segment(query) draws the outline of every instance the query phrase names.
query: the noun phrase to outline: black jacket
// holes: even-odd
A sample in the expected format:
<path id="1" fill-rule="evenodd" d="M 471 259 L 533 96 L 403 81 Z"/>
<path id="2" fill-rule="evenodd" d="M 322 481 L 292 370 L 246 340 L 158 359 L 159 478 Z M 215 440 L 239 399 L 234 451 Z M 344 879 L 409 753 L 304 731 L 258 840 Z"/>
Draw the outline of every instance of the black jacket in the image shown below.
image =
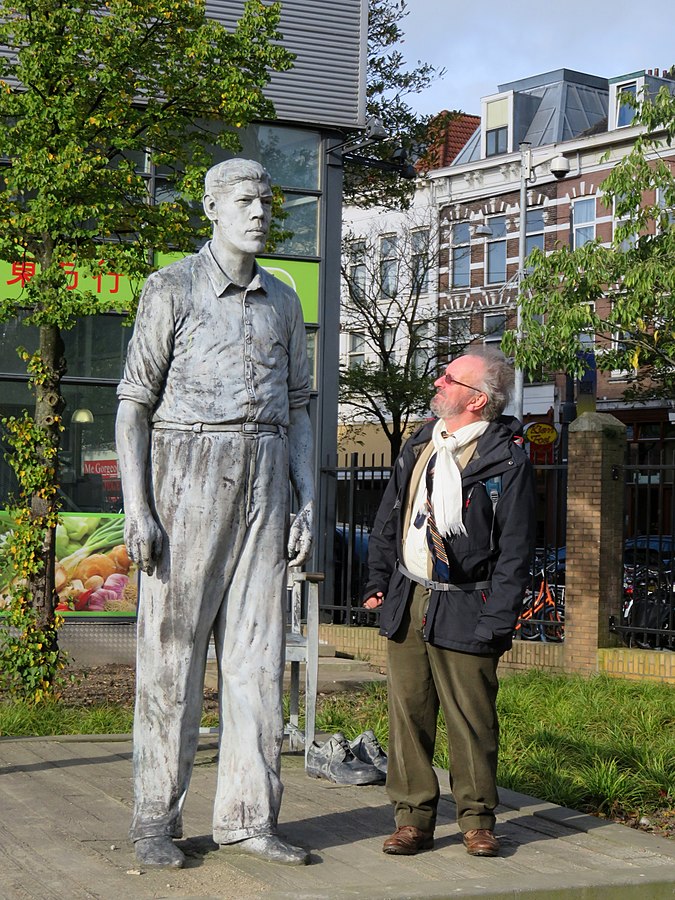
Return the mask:
<path id="1" fill-rule="evenodd" d="M 463 519 L 467 534 L 451 538 L 449 543 L 450 579 L 452 583 L 461 584 L 491 580 L 491 589 L 468 591 L 432 591 L 424 627 L 424 639 L 438 647 L 479 654 L 500 654 L 511 647 L 513 632 L 530 579 L 529 568 L 533 556 L 535 527 L 535 497 L 532 470 L 526 454 L 513 440 L 519 426 L 517 419 L 502 417 L 490 424 L 478 442 L 476 452 L 462 473 L 463 499 Z M 399 456 L 378 512 L 369 542 L 369 579 L 363 599 L 382 591 L 384 596 L 380 620 L 380 634 L 394 638 L 400 626 L 412 584 L 396 567 L 402 556 L 402 517 L 407 489 L 416 460 L 431 437 L 435 421 L 421 427 L 406 443 Z M 501 489 L 495 507 L 485 488 L 485 481 L 501 475 Z"/>

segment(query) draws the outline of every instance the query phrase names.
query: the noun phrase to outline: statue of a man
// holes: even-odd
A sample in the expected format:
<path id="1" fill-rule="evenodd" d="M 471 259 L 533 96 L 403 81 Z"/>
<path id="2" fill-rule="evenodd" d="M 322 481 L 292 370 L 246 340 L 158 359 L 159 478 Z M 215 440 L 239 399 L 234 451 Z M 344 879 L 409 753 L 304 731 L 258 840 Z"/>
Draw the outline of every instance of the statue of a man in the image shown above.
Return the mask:
<path id="1" fill-rule="evenodd" d="M 254 256 L 264 250 L 271 219 L 272 192 L 268 173 L 256 162 L 234 158 L 213 167 L 206 176 L 203 206 L 213 225 L 213 238 L 202 250 L 151 275 L 143 291 L 123 377 L 118 389 L 117 446 L 125 501 L 127 549 L 144 574 L 138 620 L 137 689 L 134 729 L 134 813 L 130 833 L 138 860 L 145 865 L 182 867 L 185 856 L 172 840 L 182 836 L 182 810 L 197 748 L 208 643 L 213 633 L 218 664 L 220 699 L 220 747 L 213 824 L 214 841 L 262 858 L 288 864 L 306 864 L 307 851 L 284 842 L 276 831 L 281 798 L 280 757 L 283 734 L 282 695 L 286 566 L 303 564 L 311 550 L 313 509 L 312 434 L 307 410 L 310 388 L 304 324 L 299 299 L 292 290 L 257 266 Z M 289 533 L 289 475 L 300 506 Z"/>

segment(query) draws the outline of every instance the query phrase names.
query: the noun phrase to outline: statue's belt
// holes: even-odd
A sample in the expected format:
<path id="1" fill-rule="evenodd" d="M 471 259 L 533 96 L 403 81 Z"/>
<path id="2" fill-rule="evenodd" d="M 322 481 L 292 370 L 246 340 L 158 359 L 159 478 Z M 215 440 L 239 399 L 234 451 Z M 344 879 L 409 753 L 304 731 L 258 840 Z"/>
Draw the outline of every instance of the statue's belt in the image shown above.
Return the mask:
<path id="1" fill-rule="evenodd" d="M 287 430 L 285 426 L 254 422 L 234 423 L 199 423 L 189 424 L 158 421 L 152 423 L 153 430 L 168 430 L 193 433 L 212 432 L 236 432 L 251 435 L 262 433 L 274 433 L 285 436 Z"/>

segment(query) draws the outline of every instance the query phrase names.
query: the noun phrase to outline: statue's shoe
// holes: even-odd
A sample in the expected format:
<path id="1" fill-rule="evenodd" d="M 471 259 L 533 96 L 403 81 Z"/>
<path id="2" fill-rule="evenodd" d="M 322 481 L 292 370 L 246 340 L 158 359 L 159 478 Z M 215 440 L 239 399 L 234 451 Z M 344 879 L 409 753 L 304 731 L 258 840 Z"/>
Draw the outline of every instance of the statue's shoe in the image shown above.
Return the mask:
<path id="1" fill-rule="evenodd" d="M 302 848 L 292 845 L 280 838 L 277 834 L 270 833 L 257 836 L 231 844 L 221 845 L 221 848 L 227 849 L 233 852 L 242 853 L 268 861 L 286 865 L 305 865 L 309 863 L 310 859 L 309 853 Z"/>
<path id="2" fill-rule="evenodd" d="M 169 836 L 156 836 L 137 840 L 134 844 L 134 848 L 137 860 L 144 866 L 182 868 L 185 862 L 185 857 L 181 850 L 175 845 Z"/>

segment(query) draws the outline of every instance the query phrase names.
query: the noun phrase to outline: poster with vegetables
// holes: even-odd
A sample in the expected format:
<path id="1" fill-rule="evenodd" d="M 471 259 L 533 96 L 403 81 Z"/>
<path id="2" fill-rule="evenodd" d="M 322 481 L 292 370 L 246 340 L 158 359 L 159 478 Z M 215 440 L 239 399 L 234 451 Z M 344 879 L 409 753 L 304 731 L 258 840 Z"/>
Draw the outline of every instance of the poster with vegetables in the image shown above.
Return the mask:
<path id="1" fill-rule="evenodd" d="M 65 616 L 91 616 L 106 617 L 135 616 L 138 602 L 138 573 L 128 557 L 124 543 L 124 514 L 61 513 L 56 534 L 56 555 L 55 584 L 58 597 L 57 612 Z M 0 544 L 4 541 L 12 526 L 11 518 L 8 513 L 0 512 Z"/>

